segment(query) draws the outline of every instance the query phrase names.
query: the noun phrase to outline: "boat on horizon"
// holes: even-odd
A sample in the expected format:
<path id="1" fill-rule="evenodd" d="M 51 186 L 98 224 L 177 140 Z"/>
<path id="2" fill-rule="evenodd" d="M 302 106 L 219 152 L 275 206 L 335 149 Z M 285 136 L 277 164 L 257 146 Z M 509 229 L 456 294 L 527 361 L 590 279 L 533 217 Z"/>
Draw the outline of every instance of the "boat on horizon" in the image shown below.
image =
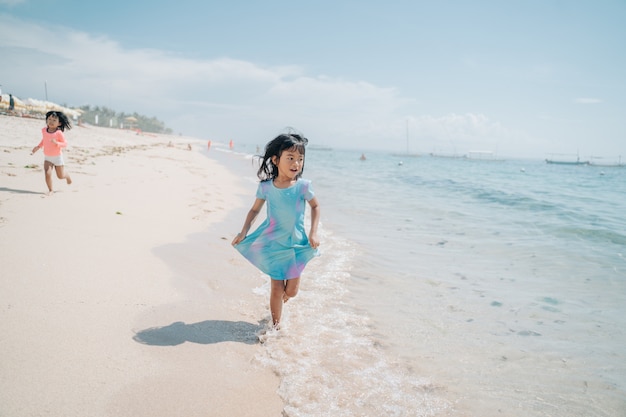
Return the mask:
<path id="1" fill-rule="evenodd" d="M 589 164 L 590 166 L 601 167 L 625 167 L 626 163 L 622 162 L 621 158 L 621 154 L 617 159 L 617 161 L 615 162 L 606 162 L 607 158 L 599 157 L 591 157 Z M 604 161 L 596 161 L 600 159 L 604 159 Z"/>
<path id="2" fill-rule="evenodd" d="M 327 146 L 321 145 L 310 145 L 306 147 L 308 148 L 307 149 L 315 151 L 331 151 L 334 149 L 332 148 Z"/>
<path id="3" fill-rule="evenodd" d="M 564 165 L 576 166 L 585 165 L 589 165 L 589 160 L 581 160 L 578 152 L 575 154 L 551 154 L 547 159 L 546 157 L 545 162 L 549 164 Z M 573 158 L 577 158 L 574 160 Z"/>
<path id="4" fill-rule="evenodd" d="M 418 157 L 421 156 L 417 153 L 411 153 L 410 150 L 409 129 L 409 122 L 407 118 L 406 125 L 406 153 L 402 154 L 403 153 L 392 153 L 392 156 L 405 157 Z"/>
<path id="5" fill-rule="evenodd" d="M 574 161 L 559 160 L 545 159 L 545 162 L 549 164 L 564 165 L 590 165 L 590 161 L 582 161 L 578 160 Z"/>
<path id="6" fill-rule="evenodd" d="M 494 151 L 474 150 L 476 151 L 468 151 L 466 158 L 467 160 L 476 161 L 490 161 L 497 162 L 502 161 L 502 159 L 498 158 Z"/>
<path id="7" fill-rule="evenodd" d="M 440 158 L 459 159 L 467 159 L 467 155 L 465 154 L 453 154 L 439 153 L 431 152 L 429 155 L 432 157 L 436 158 Z"/>

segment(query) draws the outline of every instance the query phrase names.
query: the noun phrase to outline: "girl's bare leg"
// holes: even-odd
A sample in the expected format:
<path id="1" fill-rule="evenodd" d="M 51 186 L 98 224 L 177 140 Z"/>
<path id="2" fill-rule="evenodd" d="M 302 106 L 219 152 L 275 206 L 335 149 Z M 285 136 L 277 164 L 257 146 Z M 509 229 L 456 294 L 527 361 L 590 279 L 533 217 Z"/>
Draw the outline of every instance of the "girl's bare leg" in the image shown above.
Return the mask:
<path id="1" fill-rule="evenodd" d="M 279 324 L 282 314 L 283 300 L 283 296 L 285 292 L 285 281 L 272 279 L 271 282 L 270 305 L 270 309 L 273 323 L 275 326 Z"/>
<path id="2" fill-rule="evenodd" d="M 65 179 L 68 185 L 72 183 L 71 177 L 67 174 L 66 174 L 64 170 L 64 166 L 55 166 L 56 173 L 58 178 L 61 179 Z"/>
<path id="3" fill-rule="evenodd" d="M 44 165 L 45 181 L 49 191 L 48 195 L 49 194 L 50 196 L 53 192 L 52 171 L 54 167 L 52 163 L 48 161 L 44 161 Z"/>
<path id="4" fill-rule="evenodd" d="M 283 303 L 287 302 L 291 298 L 297 295 L 299 288 L 300 277 L 284 281 L 280 280 L 271 280 L 270 308 L 274 326 L 277 326 L 280 322 L 282 314 Z"/>
<path id="5" fill-rule="evenodd" d="M 299 278 L 295 278 L 287 280 L 286 283 L 284 292 L 283 297 L 283 302 L 287 302 L 290 298 L 294 297 L 298 294 L 300 278 L 298 277 Z"/>

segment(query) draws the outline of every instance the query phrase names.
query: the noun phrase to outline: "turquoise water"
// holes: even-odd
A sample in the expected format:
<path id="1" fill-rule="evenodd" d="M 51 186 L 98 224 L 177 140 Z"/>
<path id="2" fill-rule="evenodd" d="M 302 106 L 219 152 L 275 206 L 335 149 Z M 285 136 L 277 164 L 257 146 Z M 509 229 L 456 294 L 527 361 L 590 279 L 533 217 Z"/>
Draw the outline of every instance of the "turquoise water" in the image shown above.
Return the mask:
<path id="1" fill-rule="evenodd" d="M 521 160 L 490 161 L 368 153 L 366 162 L 359 160 L 360 152 L 311 150 L 307 153 L 304 177 L 312 180 L 322 207 L 323 255 L 304 271 L 301 293 L 287 309 L 283 331 L 266 339 L 263 363 L 275 367 L 283 382 L 279 390 L 287 404 L 287 416 L 340 415 L 577 416 L 626 416 L 626 168 L 546 165 L 543 161 Z M 256 289 L 262 295 L 267 288 Z"/>

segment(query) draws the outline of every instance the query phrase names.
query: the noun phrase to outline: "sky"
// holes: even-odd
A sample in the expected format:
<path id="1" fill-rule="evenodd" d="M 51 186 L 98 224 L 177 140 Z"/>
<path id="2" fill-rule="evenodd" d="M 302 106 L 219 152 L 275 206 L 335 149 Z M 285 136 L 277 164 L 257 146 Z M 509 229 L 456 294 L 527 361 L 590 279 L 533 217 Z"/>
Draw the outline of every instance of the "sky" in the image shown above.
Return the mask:
<path id="1" fill-rule="evenodd" d="M 176 133 L 216 141 L 264 144 L 289 126 L 299 129 L 315 145 L 366 151 L 375 149 L 393 152 L 460 154 L 480 150 L 506 157 L 546 158 L 554 155 L 626 158 L 626 0 L 465 0 L 410 0 L 224 1 L 202 0 L 154 1 L 0 0 L 0 82 L 3 93 L 23 98 L 45 99 L 70 106 L 106 106 L 118 112 L 137 113 L 161 120 Z"/>

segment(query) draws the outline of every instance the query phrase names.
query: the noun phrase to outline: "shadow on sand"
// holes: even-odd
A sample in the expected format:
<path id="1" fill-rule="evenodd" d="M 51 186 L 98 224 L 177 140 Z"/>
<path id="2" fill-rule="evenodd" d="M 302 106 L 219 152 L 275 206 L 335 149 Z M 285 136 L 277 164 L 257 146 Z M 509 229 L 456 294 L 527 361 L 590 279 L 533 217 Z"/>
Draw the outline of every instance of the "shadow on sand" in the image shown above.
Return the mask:
<path id="1" fill-rule="evenodd" d="M 27 190 L 14 189 L 5 187 L 0 187 L 0 192 L 9 192 L 19 194 L 46 194 L 42 192 L 38 192 Z"/>
<path id="2" fill-rule="evenodd" d="M 137 332 L 133 338 L 136 341 L 143 344 L 155 346 L 175 346 L 187 342 L 202 344 L 211 344 L 223 342 L 238 342 L 248 344 L 255 344 L 259 342 L 257 335 L 266 325 L 266 321 L 262 321 L 256 324 L 240 321 L 236 322 L 219 320 L 209 320 L 191 324 L 186 324 L 182 322 L 176 322 L 164 327 L 155 327 L 142 330 Z"/>

